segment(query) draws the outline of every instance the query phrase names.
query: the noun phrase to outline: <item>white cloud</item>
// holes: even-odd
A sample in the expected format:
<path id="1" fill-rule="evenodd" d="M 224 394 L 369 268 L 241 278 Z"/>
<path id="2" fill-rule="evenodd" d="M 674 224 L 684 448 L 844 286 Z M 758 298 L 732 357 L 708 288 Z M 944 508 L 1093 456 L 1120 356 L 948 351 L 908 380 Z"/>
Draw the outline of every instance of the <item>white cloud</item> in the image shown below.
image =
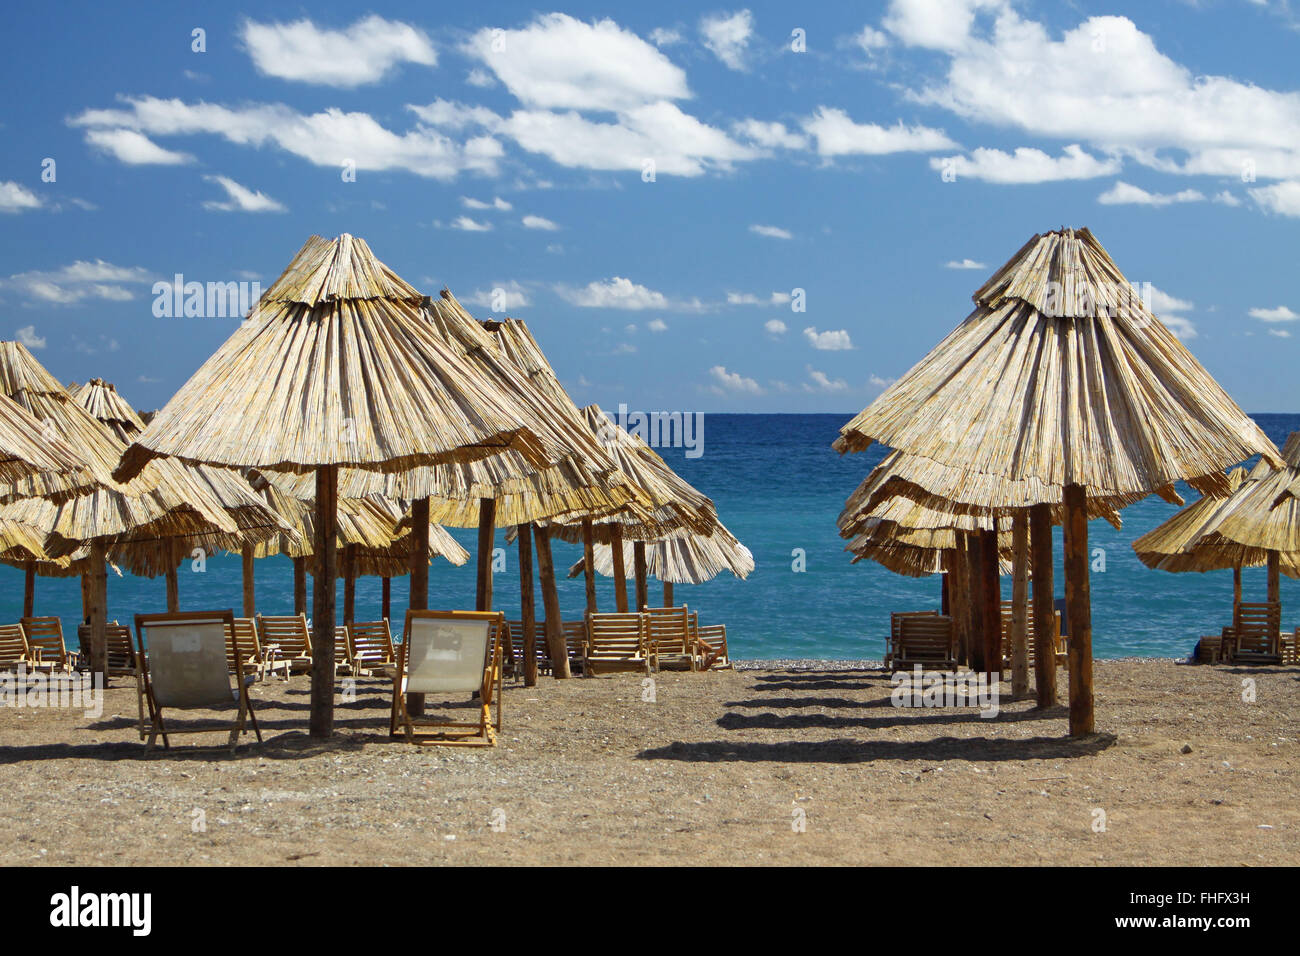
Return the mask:
<path id="1" fill-rule="evenodd" d="M 1269 186 L 1249 189 L 1248 193 L 1258 206 L 1266 211 L 1290 217 L 1300 217 L 1300 180 L 1280 182 Z"/>
<path id="2" fill-rule="evenodd" d="M 557 287 L 557 292 L 567 301 L 579 307 L 623 309 L 627 310 L 666 309 L 670 304 L 668 298 L 661 293 L 635 283 L 625 277 L 614 277 L 607 281 L 594 281 L 579 290 L 563 286 Z"/>
<path id="3" fill-rule="evenodd" d="M 1153 313 L 1177 312 L 1190 311 L 1194 309 L 1194 304 L 1190 301 L 1177 298 L 1167 293 L 1150 283 L 1144 283 L 1140 288 L 1144 304 Z"/>
<path id="4" fill-rule="evenodd" d="M 775 291 L 764 297 L 751 293 L 732 292 L 726 293 L 726 301 L 728 305 L 760 306 L 786 304 L 792 299 L 789 293 Z"/>
<path id="5" fill-rule="evenodd" d="M 259 191 L 251 190 L 227 177 L 216 175 L 203 177 L 207 181 L 216 183 L 224 189 L 228 197 L 227 201 L 206 201 L 202 204 L 206 209 L 218 211 L 262 212 L 284 212 L 287 208 L 277 201 Z"/>
<path id="6" fill-rule="evenodd" d="M 762 394 L 762 389 L 755 379 L 745 377 L 738 373 L 728 371 L 724 366 L 719 365 L 711 368 L 710 373 L 717 384 L 713 390 L 720 394 L 725 392 L 758 394 Z"/>
<path id="7" fill-rule="evenodd" d="M 1285 329 L 1268 329 L 1268 334 L 1282 338 L 1287 338 L 1291 337 L 1291 332 Z"/>
<path id="8" fill-rule="evenodd" d="M 450 228 L 462 231 L 473 232 L 484 232 L 492 230 L 492 224 L 487 222 L 481 222 L 473 219 L 467 216 L 459 216 L 450 224 Z"/>
<path id="9" fill-rule="evenodd" d="M 822 391 L 835 392 L 847 390 L 848 384 L 842 379 L 832 379 L 825 373 L 806 365 L 806 370 L 812 383 L 804 383 L 804 390 L 809 392 Z"/>
<path id="10" fill-rule="evenodd" d="M 978 11 L 1005 7 L 1005 0 L 894 0 L 883 22 L 883 26 L 907 45 L 939 50 L 955 51 L 968 47 L 970 40 L 969 35 Z"/>
<path id="11" fill-rule="evenodd" d="M 801 149 L 808 147 L 808 140 L 806 136 L 788 129 L 783 123 L 763 121 L 751 118 L 732 124 L 732 130 L 737 136 L 766 148 Z"/>
<path id="12" fill-rule="evenodd" d="M 25 187 L 13 181 L 0 181 L 0 213 L 17 213 L 25 210 L 39 208 L 42 204 L 41 199 Z"/>
<path id="13" fill-rule="evenodd" d="M 679 30 L 667 28 L 655 28 L 649 35 L 652 42 L 661 47 L 674 45 L 684 41 Z"/>
<path id="14" fill-rule="evenodd" d="M 658 333 L 666 331 L 668 327 L 667 323 L 664 320 L 656 318 L 647 323 L 647 327 L 651 332 Z"/>
<path id="15" fill-rule="evenodd" d="M 945 264 L 945 268 L 961 270 L 974 270 L 987 268 L 985 264 L 968 258 L 964 258 L 960 260 L 951 260 Z"/>
<path id="16" fill-rule="evenodd" d="M 465 51 L 488 67 L 515 97 L 528 106 L 544 109 L 570 109 L 616 111 L 627 110 L 661 100 L 683 99 L 690 96 L 684 71 L 652 45 L 608 18 L 588 24 L 560 12 L 538 16 L 529 26 L 514 30 L 481 29 L 465 44 Z"/>
<path id="17" fill-rule="evenodd" d="M 537 215 L 527 214 L 521 220 L 524 227 L 530 229 L 548 231 L 557 231 L 560 227 L 554 222 L 546 218 Z"/>
<path id="18" fill-rule="evenodd" d="M 951 169 L 958 178 L 969 178 L 1001 184 L 1039 183 L 1064 180 L 1085 179 L 1114 174 L 1122 167 L 1120 161 L 1113 158 L 1099 159 L 1087 153 L 1077 144 L 1066 145 L 1058 158 L 1034 148 L 1018 147 L 1010 154 L 998 149 L 980 148 L 973 150 L 970 156 L 935 157 L 930 159 L 930 166 L 936 170 Z"/>
<path id="19" fill-rule="evenodd" d="M 185 153 L 168 150 L 157 145 L 140 132 L 130 129 L 99 129 L 87 131 L 85 137 L 87 143 L 112 155 L 121 162 L 131 165 L 179 165 L 193 162 L 193 157 Z"/>
<path id="20" fill-rule="evenodd" d="M 730 69 L 741 71 L 746 70 L 745 54 L 754 27 L 753 16 L 747 8 L 731 14 L 708 16 L 701 20 L 700 30 L 705 46 Z"/>
<path id="21" fill-rule="evenodd" d="M 1251 308 L 1248 313 L 1251 317 L 1270 323 L 1294 321 L 1300 319 L 1300 315 L 1285 305 L 1272 308 Z"/>
<path id="22" fill-rule="evenodd" d="M 1112 188 L 1098 196 L 1098 202 L 1105 205 L 1128 204 L 1144 205 L 1157 207 L 1180 203 L 1205 201 L 1206 197 L 1199 190 L 1189 189 L 1170 194 L 1153 193 L 1123 181 L 1117 181 Z"/>
<path id="23" fill-rule="evenodd" d="M 870 56 L 878 50 L 882 49 L 888 45 L 889 39 L 885 33 L 875 29 L 867 24 L 859 33 L 853 36 L 853 43 Z"/>
<path id="24" fill-rule="evenodd" d="M 321 29 L 308 19 L 287 23 L 261 24 L 246 20 L 242 28 L 241 37 L 257 70 L 263 74 L 293 81 L 347 88 L 378 82 L 391 70 L 405 61 L 432 67 L 437 64 L 437 55 L 427 35 L 407 24 L 371 15 L 342 30 Z"/>
<path id="25" fill-rule="evenodd" d="M 887 388 L 894 383 L 897 379 L 890 378 L 886 378 L 873 374 L 869 377 L 868 384 L 874 387 L 882 389 Z"/>
<path id="26" fill-rule="evenodd" d="M 45 338 L 37 335 L 34 325 L 27 325 L 16 330 L 15 335 L 17 341 L 27 348 L 33 350 L 44 349 L 47 343 Z"/>
<path id="27" fill-rule="evenodd" d="M 820 332 L 814 327 L 809 326 L 803 330 L 803 334 L 813 348 L 819 350 L 835 351 L 852 349 L 851 337 L 847 330 L 829 330 Z"/>
<path id="28" fill-rule="evenodd" d="M 925 152 L 954 148 L 958 145 L 948 138 L 942 131 L 918 125 L 909 127 L 899 121 L 893 128 L 871 123 L 856 123 L 841 109 L 822 106 L 811 117 L 802 121 L 803 129 L 815 139 L 818 154 L 827 158 L 846 155 L 883 155 L 902 152 Z"/>
<path id="29" fill-rule="evenodd" d="M 749 231 L 754 234 L 768 238 L 772 238 L 785 240 L 789 240 L 793 238 L 793 234 L 785 229 L 770 225 L 754 224 L 749 226 Z"/>
<path id="30" fill-rule="evenodd" d="M 486 210 L 493 209 L 503 211 L 508 211 L 512 209 L 512 204 L 500 197 L 495 197 L 491 203 L 471 197 L 461 197 L 462 205 L 469 209 L 478 210 Z"/>
<path id="31" fill-rule="evenodd" d="M 1238 207 L 1243 203 L 1237 196 L 1229 191 L 1225 190 L 1216 194 L 1212 197 L 1212 201 L 1218 203 L 1231 207 Z"/>
<path id="32" fill-rule="evenodd" d="M 1159 321 L 1163 324 L 1179 339 L 1183 341 L 1188 341 L 1197 337 L 1198 333 L 1194 323 L 1184 317 L 1166 314 L 1159 316 Z"/>
<path id="33" fill-rule="evenodd" d="M 135 296 L 125 285 L 151 282 L 150 272 L 138 267 L 120 267 L 99 259 L 92 261 L 79 260 L 58 269 L 30 271 L 13 275 L 0 282 L 0 289 L 12 289 L 29 302 L 47 305 L 72 305 L 86 300 L 127 301 Z"/>
<path id="34" fill-rule="evenodd" d="M 482 69 L 474 68 L 466 75 L 466 83 L 477 88 L 487 88 L 495 85 L 495 80 L 490 73 Z"/>
<path id="35" fill-rule="evenodd" d="M 495 284 L 492 288 L 476 290 L 468 297 L 466 301 L 495 313 L 503 313 L 526 307 L 531 303 L 525 288 L 516 279 Z"/>
<path id="36" fill-rule="evenodd" d="M 765 323 L 764 327 L 769 334 L 776 335 L 782 335 L 787 331 L 787 327 L 785 323 L 778 319 L 770 319 Z"/>

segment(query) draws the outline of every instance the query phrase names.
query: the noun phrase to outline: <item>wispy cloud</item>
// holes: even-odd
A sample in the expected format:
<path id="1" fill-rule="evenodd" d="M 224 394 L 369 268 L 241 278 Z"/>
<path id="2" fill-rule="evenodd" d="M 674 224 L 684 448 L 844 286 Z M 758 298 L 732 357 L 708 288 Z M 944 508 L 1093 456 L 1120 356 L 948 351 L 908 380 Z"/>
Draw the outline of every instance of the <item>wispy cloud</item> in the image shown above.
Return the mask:
<path id="1" fill-rule="evenodd" d="M 401 64 L 406 62 L 429 66 L 437 65 L 437 54 L 428 37 L 414 26 L 371 15 L 342 30 L 319 28 L 309 18 L 287 23 L 258 23 L 248 20 L 242 25 L 241 36 L 256 69 L 262 74 L 292 81 L 346 88 L 376 83 Z"/>
<path id="2" fill-rule="evenodd" d="M 203 177 L 208 181 L 218 183 L 229 197 L 224 201 L 209 200 L 203 203 L 204 208 L 217 211 L 262 212 L 285 212 L 287 207 L 258 190 L 252 190 L 225 176 L 215 175 Z"/>

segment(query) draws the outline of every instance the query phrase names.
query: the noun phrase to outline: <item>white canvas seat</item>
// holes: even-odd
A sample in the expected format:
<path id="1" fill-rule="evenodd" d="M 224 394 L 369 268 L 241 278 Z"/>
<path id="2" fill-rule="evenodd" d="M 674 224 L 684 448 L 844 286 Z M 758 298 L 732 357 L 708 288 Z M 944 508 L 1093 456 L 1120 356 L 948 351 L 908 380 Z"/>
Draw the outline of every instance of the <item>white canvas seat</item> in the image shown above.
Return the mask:
<path id="1" fill-rule="evenodd" d="M 398 649 L 389 734 L 396 735 L 401 727 L 409 743 L 492 746 L 502 724 L 502 647 L 508 636 L 504 612 L 438 611 L 408 610 L 402 643 Z M 473 723 L 442 721 L 410 715 L 406 705 L 406 694 L 449 694 L 478 694 L 479 720 Z M 494 728 L 490 710 L 495 695 L 496 715 Z"/>

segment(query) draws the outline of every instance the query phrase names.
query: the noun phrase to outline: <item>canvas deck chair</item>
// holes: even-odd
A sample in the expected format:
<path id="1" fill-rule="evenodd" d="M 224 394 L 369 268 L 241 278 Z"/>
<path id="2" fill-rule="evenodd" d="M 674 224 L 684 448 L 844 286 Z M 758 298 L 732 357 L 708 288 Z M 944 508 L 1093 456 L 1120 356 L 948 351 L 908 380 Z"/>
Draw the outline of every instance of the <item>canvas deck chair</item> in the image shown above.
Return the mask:
<path id="1" fill-rule="evenodd" d="M 889 645 L 885 653 L 884 662 L 886 669 L 893 670 L 892 663 L 894 658 L 897 654 L 899 641 L 901 636 L 901 622 L 908 617 L 929 616 L 937 616 L 939 612 L 932 610 L 925 611 L 891 612 L 890 618 L 891 624 Z"/>
<path id="2" fill-rule="evenodd" d="M 686 669 L 693 672 L 699 669 L 695 646 L 691 639 L 690 613 L 686 604 L 678 607 L 656 608 L 643 608 L 641 612 L 645 617 L 647 634 L 647 654 L 652 670 L 657 671 L 666 667 Z"/>
<path id="3" fill-rule="evenodd" d="M 1234 610 L 1234 620 L 1230 632 L 1224 634 L 1227 645 L 1225 656 L 1230 664 L 1282 664 L 1282 654 L 1280 624 L 1280 604 L 1276 602 L 1239 602 Z"/>
<path id="4" fill-rule="evenodd" d="M 509 638 L 502 612 L 408 610 L 394 678 L 389 735 L 396 736 L 401 729 L 408 742 L 430 745 L 493 746 L 502 726 L 502 669 L 503 643 Z M 465 694 L 477 692 L 478 721 L 474 722 L 443 721 L 410 715 L 405 702 L 407 693 L 431 694 L 444 693 Z M 490 711 L 495 696 L 496 710 L 495 722 Z"/>
<path id="5" fill-rule="evenodd" d="M 734 669 L 729 657 L 726 629 L 724 624 L 699 625 L 697 612 L 691 612 L 691 623 L 693 640 L 700 658 L 700 670 L 725 670 Z"/>
<path id="6" fill-rule="evenodd" d="M 250 723 L 258 741 L 262 740 L 247 688 L 255 677 L 236 672 L 233 683 L 226 648 L 234 635 L 236 661 L 246 657 L 234 628 L 233 611 L 219 611 L 199 611 L 136 615 L 137 686 L 140 703 L 139 734 L 146 741 L 146 750 L 152 750 L 161 735 L 165 749 L 170 749 L 170 736 L 185 733 L 206 733 L 229 730 L 229 748 L 233 751 Z M 190 710 L 221 711 L 229 716 L 199 726 L 171 724 L 174 712 Z"/>
<path id="7" fill-rule="evenodd" d="M 311 637 L 305 614 L 288 616 L 257 616 L 258 639 L 264 653 L 273 653 L 277 659 L 287 662 L 290 674 L 297 671 L 310 672 L 312 660 Z"/>
<path id="8" fill-rule="evenodd" d="M 37 657 L 29 648 L 21 624 L 0 625 L 0 671 L 18 671 L 20 668 L 29 672 L 47 668 L 51 665 L 42 666 Z"/>
<path id="9" fill-rule="evenodd" d="M 621 671 L 634 671 L 650 675 L 650 666 L 647 654 L 647 627 L 645 615 L 637 613 L 588 613 L 585 620 L 587 632 L 583 663 L 583 676 L 587 677 L 602 673 Z"/>
<path id="10" fill-rule="evenodd" d="M 51 670 L 70 672 L 79 664 L 79 655 L 67 651 L 59 617 L 23 617 L 21 623 L 30 651 L 34 654 L 38 654 L 40 662 L 44 665 L 49 665 Z"/>
<path id="11" fill-rule="evenodd" d="M 957 652 L 951 617 L 931 614 L 918 614 L 904 617 L 900 623 L 900 636 L 897 651 L 891 661 L 891 671 L 911 669 L 916 664 L 928 670 L 957 670 Z"/>
<path id="12" fill-rule="evenodd" d="M 391 677 L 396 664 L 396 657 L 391 639 L 388 618 L 376 621 L 355 622 L 347 626 L 348 645 L 347 654 L 353 674 L 357 676 L 368 676 L 378 673 Z"/>

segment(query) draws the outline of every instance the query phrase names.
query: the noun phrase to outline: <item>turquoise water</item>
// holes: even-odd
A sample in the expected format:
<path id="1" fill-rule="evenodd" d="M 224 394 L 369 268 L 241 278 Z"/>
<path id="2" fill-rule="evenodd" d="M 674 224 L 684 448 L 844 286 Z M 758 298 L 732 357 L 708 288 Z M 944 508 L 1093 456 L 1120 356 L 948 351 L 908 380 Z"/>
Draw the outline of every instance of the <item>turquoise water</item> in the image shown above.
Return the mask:
<path id="1" fill-rule="evenodd" d="M 733 654 L 749 658 L 840 658 L 879 657 L 891 610 L 938 607 L 939 578 L 903 579 L 869 561 L 851 566 L 834 524 L 846 496 L 884 455 L 876 445 L 863 454 L 840 457 L 829 446 L 850 415 L 710 415 L 705 418 L 704 455 L 688 460 L 683 449 L 660 449 L 672 467 L 716 502 L 723 521 L 754 553 L 757 570 L 743 583 L 727 576 L 699 586 L 677 586 L 675 596 L 700 611 L 704 620 L 726 622 Z M 1122 532 L 1099 520 L 1090 524 L 1090 546 L 1105 549 L 1106 571 L 1091 575 L 1095 656 L 1185 657 L 1200 633 L 1217 633 L 1231 615 L 1231 572 L 1176 575 L 1144 568 L 1131 550 L 1131 542 L 1175 512 L 1175 507 L 1152 497 L 1125 510 Z M 182 609 L 241 608 L 240 558 L 223 554 L 210 559 L 202 574 L 182 566 L 180 588 Z M 165 609 L 164 581 L 109 575 L 109 616 L 127 622 L 134 613 Z M 263 614 L 292 611 L 292 565 L 283 557 L 257 562 L 256 599 Z M 430 571 L 430 607 L 473 607 L 475 585 L 472 565 L 456 568 L 437 560 Z M 37 583 L 37 614 L 60 614 L 71 639 L 81 607 L 77 579 L 41 579 Z M 507 548 L 506 571 L 495 576 L 496 605 L 514 618 L 519 608 L 516 554 Z M 0 566 L 0 621 L 15 621 L 21 612 L 22 573 Z M 1300 428 L 1300 415 L 1260 415 L 1253 417 L 1280 447 L 1289 431 Z M 367 577 L 358 583 L 358 618 L 379 616 L 380 580 Z M 559 582 L 564 616 L 579 616 L 585 602 L 581 578 Z M 1300 597 L 1300 584 L 1283 576 L 1284 626 L 1294 627 L 1300 618 L 1289 611 Z M 1262 600 L 1266 588 L 1263 568 L 1244 571 L 1245 595 Z M 566 568 L 580 557 L 581 547 L 555 542 L 557 568 Z M 393 580 L 393 608 L 404 607 L 408 593 L 404 579 Z M 600 607 L 613 608 L 612 583 L 599 578 Z M 794 549 L 806 552 L 806 572 L 792 571 Z M 475 533 L 455 528 L 456 537 L 473 552 Z M 1184 499 L 1194 500 L 1196 493 L 1180 486 Z M 652 581 L 652 603 L 658 603 L 658 585 Z M 1058 595 L 1061 586 L 1058 531 Z"/>

